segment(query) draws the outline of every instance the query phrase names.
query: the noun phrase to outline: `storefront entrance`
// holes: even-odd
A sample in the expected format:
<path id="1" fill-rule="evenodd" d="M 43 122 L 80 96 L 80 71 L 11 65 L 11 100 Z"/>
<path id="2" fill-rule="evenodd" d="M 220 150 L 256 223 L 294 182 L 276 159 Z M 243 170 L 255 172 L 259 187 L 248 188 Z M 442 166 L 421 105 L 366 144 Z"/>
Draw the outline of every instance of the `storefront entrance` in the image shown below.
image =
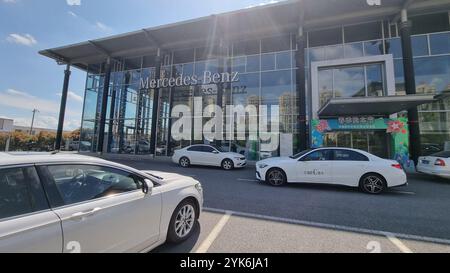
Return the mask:
<path id="1" fill-rule="evenodd" d="M 363 150 L 378 156 L 382 158 L 391 158 L 390 151 L 390 137 L 385 130 L 379 130 L 375 131 L 349 131 L 329 132 L 324 135 L 324 147 L 344 147 L 358 149 Z"/>

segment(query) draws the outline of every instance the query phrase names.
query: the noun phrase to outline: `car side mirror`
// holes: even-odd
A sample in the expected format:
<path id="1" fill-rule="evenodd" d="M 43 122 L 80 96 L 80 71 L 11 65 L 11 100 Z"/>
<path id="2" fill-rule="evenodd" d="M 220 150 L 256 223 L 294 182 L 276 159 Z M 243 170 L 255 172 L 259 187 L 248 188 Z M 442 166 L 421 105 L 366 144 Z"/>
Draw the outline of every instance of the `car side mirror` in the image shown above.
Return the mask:
<path id="1" fill-rule="evenodd" d="M 151 194 L 152 192 L 152 190 L 154 186 L 153 182 L 149 179 L 145 179 L 144 182 L 143 188 L 143 192 L 146 194 Z"/>
<path id="2" fill-rule="evenodd" d="M 214 154 L 219 154 L 219 152 L 217 151 L 213 151 Z"/>

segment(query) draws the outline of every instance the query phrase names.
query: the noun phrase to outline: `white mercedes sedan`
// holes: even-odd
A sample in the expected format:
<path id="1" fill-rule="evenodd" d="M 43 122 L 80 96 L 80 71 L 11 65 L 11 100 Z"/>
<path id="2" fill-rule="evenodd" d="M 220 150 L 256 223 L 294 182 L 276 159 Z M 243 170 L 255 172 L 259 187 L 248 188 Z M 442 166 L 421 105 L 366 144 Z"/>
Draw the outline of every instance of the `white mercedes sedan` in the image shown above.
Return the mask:
<path id="1" fill-rule="evenodd" d="M 419 172 L 440 177 L 450 179 L 450 151 L 443 151 L 430 156 L 420 157 L 418 161 L 417 170 Z"/>
<path id="2" fill-rule="evenodd" d="M 191 178 L 167 173 L 148 171 L 140 171 L 126 166 L 96 158 L 71 154 L 42 154 L 24 153 L 20 154 L 0 153 L 0 253 L 47 253 L 146 252 L 168 241 L 177 243 L 185 240 L 193 234 L 202 208 L 203 200 L 202 188 L 199 182 Z"/>
<path id="3" fill-rule="evenodd" d="M 267 182 L 273 186 L 281 186 L 287 183 L 307 183 L 336 184 L 354 187 L 358 187 L 364 192 L 372 194 L 379 194 L 388 188 L 407 185 L 407 177 L 402 167 L 397 161 L 382 159 L 369 153 L 360 150 L 341 148 L 321 148 L 305 151 L 292 157 L 282 158 L 273 158 L 260 161 L 256 165 L 256 176 L 258 180 Z"/>
<path id="4" fill-rule="evenodd" d="M 194 145 L 181 149 L 175 151 L 172 160 L 175 164 L 179 164 L 181 167 L 186 168 L 192 165 L 214 166 L 223 168 L 225 170 L 231 170 L 237 168 L 244 168 L 247 164 L 246 158 L 244 155 L 237 153 L 223 151 L 221 148 L 208 145 L 199 144 L 201 145 Z"/>

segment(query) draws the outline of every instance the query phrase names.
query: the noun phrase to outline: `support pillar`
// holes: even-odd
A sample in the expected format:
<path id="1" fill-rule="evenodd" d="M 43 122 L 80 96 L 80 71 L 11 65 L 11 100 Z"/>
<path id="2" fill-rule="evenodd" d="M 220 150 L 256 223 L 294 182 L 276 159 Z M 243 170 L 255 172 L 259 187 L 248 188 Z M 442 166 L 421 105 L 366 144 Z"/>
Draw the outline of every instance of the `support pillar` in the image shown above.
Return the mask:
<path id="1" fill-rule="evenodd" d="M 306 99 L 305 58 L 306 38 L 303 34 L 303 30 L 300 30 L 297 39 L 297 50 L 295 56 L 297 68 L 296 73 L 296 87 L 297 103 L 296 101 L 298 112 L 298 132 L 299 134 L 298 139 L 299 147 L 297 152 L 303 151 L 309 148 L 309 139 L 307 130 L 306 107 Z"/>
<path id="2" fill-rule="evenodd" d="M 111 60 L 109 57 L 105 65 L 105 71 L 102 98 L 101 107 L 99 125 L 97 151 L 100 155 L 104 152 L 103 150 L 105 134 L 106 119 L 109 90 L 110 83 L 111 65 Z"/>
<path id="3" fill-rule="evenodd" d="M 154 91 L 153 101 L 152 118 L 151 134 L 150 145 L 150 153 L 154 156 L 156 156 L 157 133 L 158 118 L 159 112 L 159 102 L 160 92 L 159 88 L 155 88 Z M 155 61 L 155 78 L 157 82 L 160 79 L 161 75 L 161 51 L 159 48 L 157 54 Z"/>
<path id="4" fill-rule="evenodd" d="M 65 115 L 66 106 L 67 102 L 68 90 L 71 72 L 70 69 L 70 64 L 67 64 L 64 73 L 64 80 L 62 93 L 60 107 L 58 126 L 56 138 L 55 148 L 56 152 L 61 150 L 61 144 L 63 135 L 63 131 Z"/>
<path id="5" fill-rule="evenodd" d="M 412 48 L 411 33 L 412 25 L 411 21 L 407 21 L 407 15 L 406 10 L 402 10 L 402 21 L 400 25 L 401 41 L 402 42 L 403 58 L 404 75 L 406 94 L 408 95 L 412 95 L 416 94 L 416 90 L 415 75 L 413 53 Z M 421 144 L 419 120 L 418 110 L 416 106 L 415 108 L 408 109 L 408 115 L 410 135 L 410 152 L 412 160 L 417 164 L 418 159 L 421 155 Z"/>

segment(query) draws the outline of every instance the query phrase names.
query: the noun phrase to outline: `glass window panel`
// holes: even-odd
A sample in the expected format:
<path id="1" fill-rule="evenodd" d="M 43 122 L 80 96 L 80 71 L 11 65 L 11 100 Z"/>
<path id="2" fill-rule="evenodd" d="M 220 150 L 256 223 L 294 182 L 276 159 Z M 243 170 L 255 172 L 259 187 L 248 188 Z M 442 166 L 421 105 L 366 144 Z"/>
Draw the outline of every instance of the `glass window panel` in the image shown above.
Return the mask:
<path id="1" fill-rule="evenodd" d="M 335 97 L 358 97 L 365 96 L 365 92 L 364 67 L 347 67 L 334 70 L 334 77 L 335 81 L 334 83 Z"/>
<path id="2" fill-rule="evenodd" d="M 83 119 L 86 120 L 93 120 L 96 118 L 97 108 L 97 100 L 98 96 L 97 92 L 86 90 L 84 106 L 84 114 Z"/>
<path id="3" fill-rule="evenodd" d="M 200 62 L 196 62 L 195 65 L 195 75 L 200 79 L 202 78 L 206 69 L 206 62 L 204 61 Z"/>
<path id="4" fill-rule="evenodd" d="M 394 58 L 403 58 L 402 52 L 401 39 L 399 38 L 392 38 L 394 39 L 389 39 L 385 41 L 386 54 L 392 54 Z"/>
<path id="5" fill-rule="evenodd" d="M 194 73 L 194 64 L 192 63 L 187 63 L 189 64 L 184 64 L 183 67 L 183 75 L 186 76 L 192 76 Z"/>
<path id="6" fill-rule="evenodd" d="M 263 54 L 265 55 L 261 55 L 261 70 L 264 71 L 271 70 L 275 70 L 275 54 Z"/>
<path id="7" fill-rule="evenodd" d="M 234 72 L 245 73 L 246 68 L 246 57 L 241 57 L 237 58 L 234 58 L 232 61 L 232 71 Z"/>
<path id="8" fill-rule="evenodd" d="M 450 33 L 443 33 L 439 34 L 436 34 L 430 35 L 430 39 L 431 53 L 433 55 L 443 54 L 447 54 L 450 53 Z"/>
<path id="9" fill-rule="evenodd" d="M 247 72 L 255 72 L 260 71 L 260 55 L 254 55 L 250 56 L 247 56 Z"/>
<path id="10" fill-rule="evenodd" d="M 236 106 L 237 105 L 247 106 L 248 105 L 253 105 L 260 106 L 260 73 L 250 73 L 248 74 L 241 74 L 238 82 L 232 84 L 232 104 Z"/>
<path id="11" fill-rule="evenodd" d="M 327 45 L 331 45 L 342 44 L 342 28 L 337 28 L 329 29 L 314 31 L 308 32 L 309 44 L 311 47 L 315 47 Z"/>
<path id="12" fill-rule="evenodd" d="M 320 105 L 321 107 L 327 103 L 333 96 L 333 71 L 330 69 L 326 70 L 320 70 L 318 74 L 319 85 L 319 97 Z"/>
<path id="13" fill-rule="evenodd" d="M 233 52 L 234 56 L 240 56 L 258 54 L 260 53 L 260 41 L 258 40 L 249 40 L 251 41 L 246 41 L 238 42 L 233 45 Z"/>
<path id="14" fill-rule="evenodd" d="M 287 70 L 286 71 L 266 72 L 261 74 L 261 90 L 262 104 L 267 106 L 274 105 L 280 105 L 283 100 L 287 100 L 292 98 L 293 94 L 291 78 L 291 71 Z M 282 109 L 280 107 L 280 115 L 292 114 L 293 110 L 294 104 L 291 104 Z"/>
<path id="15" fill-rule="evenodd" d="M 319 47 L 321 48 L 313 48 L 309 49 L 309 54 L 310 62 L 321 61 L 325 60 L 325 48 L 323 47 Z"/>
<path id="16" fill-rule="evenodd" d="M 328 60 L 332 60 L 339 59 L 344 57 L 344 49 L 342 45 L 337 45 L 339 46 L 329 46 L 325 48 L 326 54 L 326 59 Z"/>
<path id="17" fill-rule="evenodd" d="M 368 96 L 383 96 L 384 94 L 383 73 L 383 66 L 380 64 L 376 64 L 374 65 L 369 65 L 366 67 L 367 77 L 367 82 Z"/>
<path id="18" fill-rule="evenodd" d="M 366 57 L 367 56 L 380 55 L 384 54 L 383 43 L 381 40 L 376 40 L 378 41 L 374 41 L 364 42 L 364 47 Z"/>
<path id="19" fill-rule="evenodd" d="M 345 58 L 352 58 L 363 57 L 363 44 L 361 43 L 355 43 L 351 44 L 347 44 L 344 46 Z"/>
<path id="20" fill-rule="evenodd" d="M 438 13 L 422 15 L 411 17 L 410 19 L 412 22 L 412 34 L 423 34 L 435 32 L 441 32 L 450 30 L 449 17 L 448 12 L 441 12 L 443 13 Z"/>
<path id="21" fill-rule="evenodd" d="M 261 40 L 261 52 L 264 53 L 282 51 L 291 50 L 291 46 L 290 35 L 282 35 L 284 36 L 279 36 L 266 38 Z"/>
<path id="22" fill-rule="evenodd" d="M 194 62 L 194 49 L 186 49 L 188 50 L 184 50 L 174 51 L 174 62 L 175 64 L 186 63 Z"/>
<path id="23" fill-rule="evenodd" d="M 412 40 L 413 55 L 416 56 L 424 56 L 429 55 L 428 48 L 428 41 L 427 36 L 415 36 L 411 38 Z"/>
<path id="24" fill-rule="evenodd" d="M 399 59 L 401 60 L 394 60 L 395 80 L 396 90 L 396 94 L 399 95 L 406 95 L 405 87 L 404 76 L 403 60 Z"/>
<path id="25" fill-rule="evenodd" d="M 370 40 L 381 39 L 382 37 L 382 26 L 381 22 L 370 22 L 372 23 L 367 23 L 349 26 L 344 27 L 345 38 L 345 42 L 348 43 L 360 41 L 365 41 Z"/>
<path id="26" fill-rule="evenodd" d="M 438 56 L 440 57 L 435 57 L 419 58 L 414 60 L 416 79 L 416 85 L 417 93 L 422 94 L 438 94 L 442 92 L 450 92 L 450 56 Z"/>
<path id="27" fill-rule="evenodd" d="M 292 52 L 288 51 L 290 52 L 285 52 L 277 53 L 276 55 L 277 69 L 287 69 L 291 68 L 292 64 Z"/>

